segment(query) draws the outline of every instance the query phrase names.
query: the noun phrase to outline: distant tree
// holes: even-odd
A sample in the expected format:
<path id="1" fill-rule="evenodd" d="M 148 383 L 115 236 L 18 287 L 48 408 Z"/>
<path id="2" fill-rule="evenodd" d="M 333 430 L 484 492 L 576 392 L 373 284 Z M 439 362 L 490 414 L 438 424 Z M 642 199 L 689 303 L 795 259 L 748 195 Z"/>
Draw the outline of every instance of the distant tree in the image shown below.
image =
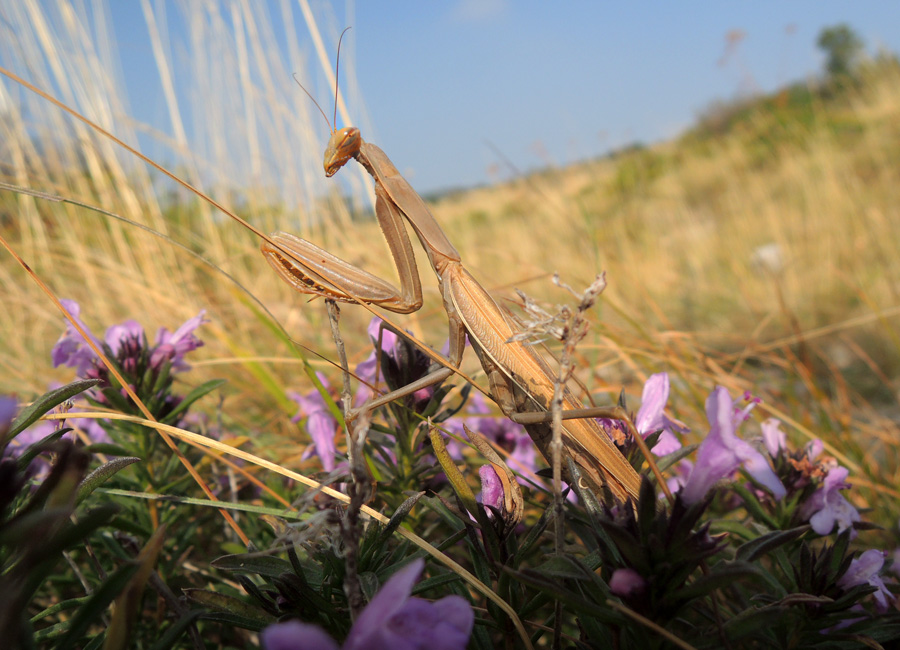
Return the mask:
<path id="1" fill-rule="evenodd" d="M 847 25 L 843 23 L 835 26 L 824 28 L 820 33 L 816 45 L 827 54 L 826 71 L 833 77 L 842 76 L 851 74 L 863 50 L 864 41 Z"/>

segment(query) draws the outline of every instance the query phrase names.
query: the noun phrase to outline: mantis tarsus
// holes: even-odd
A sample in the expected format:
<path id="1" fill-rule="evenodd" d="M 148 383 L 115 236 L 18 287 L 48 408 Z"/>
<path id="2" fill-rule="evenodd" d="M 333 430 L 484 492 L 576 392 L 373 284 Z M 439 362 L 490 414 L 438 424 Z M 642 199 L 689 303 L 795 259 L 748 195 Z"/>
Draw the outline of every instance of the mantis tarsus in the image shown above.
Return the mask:
<path id="1" fill-rule="evenodd" d="M 260 248 L 277 273 L 297 291 L 346 302 L 361 301 L 399 313 L 410 313 L 422 307 L 422 292 L 412 247 L 403 219 L 409 222 L 421 243 L 436 274 L 450 329 L 449 363 L 457 369 L 462 359 L 467 335 L 488 377 L 491 395 L 506 416 L 522 423 L 545 458 L 550 460 L 552 433 L 548 418 L 533 417 L 533 412 L 548 412 L 554 391 L 554 373 L 542 357 L 530 346 L 512 338 L 521 330 L 509 314 L 503 311 L 463 265 L 459 255 L 424 203 L 380 148 L 363 140 L 357 127 L 347 127 L 333 132 L 323 158 L 326 175 L 330 177 L 354 157 L 375 180 L 376 216 L 394 259 L 400 278 L 400 289 L 296 236 L 275 232 Z M 598 492 L 605 484 L 618 499 L 637 498 L 641 478 L 593 418 L 567 419 L 562 433 L 564 453 L 574 461 L 590 488 Z M 567 414 L 585 409 L 577 397 L 565 388 L 562 407 Z M 454 370 L 448 367 L 438 369 L 411 389 L 446 379 Z M 408 387 L 382 397 L 367 407 L 374 408 L 412 390 Z"/>

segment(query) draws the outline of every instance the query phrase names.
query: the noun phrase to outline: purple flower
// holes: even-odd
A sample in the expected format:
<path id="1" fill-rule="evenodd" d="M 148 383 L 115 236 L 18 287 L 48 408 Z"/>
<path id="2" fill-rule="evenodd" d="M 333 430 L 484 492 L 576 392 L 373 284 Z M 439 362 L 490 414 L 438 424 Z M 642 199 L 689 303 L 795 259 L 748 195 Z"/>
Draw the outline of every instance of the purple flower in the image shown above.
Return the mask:
<path id="1" fill-rule="evenodd" d="M 658 431 L 663 431 L 654 446 L 651 450 L 653 454 L 660 457 L 675 451 L 682 446 L 674 434 L 673 429 L 684 434 L 688 429 L 682 425 L 668 418 L 664 412 L 668 398 L 670 387 L 668 374 L 664 372 L 651 375 L 644 384 L 642 396 L 642 403 L 634 422 L 636 430 L 645 438 L 649 435 Z"/>
<path id="2" fill-rule="evenodd" d="M 328 408 L 321 394 L 315 389 L 305 395 L 294 393 L 289 393 L 289 397 L 298 402 L 299 408 L 297 414 L 292 418 L 292 422 L 299 422 L 302 418 L 307 418 L 306 428 L 313 442 L 313 448 L 304 453 L 303 458 L 309 458 L 314 452 L 320 459 L 326 472 L 332 472 L 336 466 L 335 458 L 336 454 L 335 435 L 337 427 L 337 423 Z M 316 373 L 325 388 L 328 389 L 328 382 L 324 375 Z"/>
<path id="3" fill-rule="evenodd" d="M 776 418 L 770 418 L 761 423 L 762 437 L 767 450 L 770 456 L 774 458 L 778 456 L 780 451 L 787 448 L 786 434 L 780 427 L 780 421 Z"/>
<path id="4" fill-rule="evenodd" d="M 870 549 L 861 554 L 860 558 L 852 560 L 849 568 L 838 581 L 837 585 L 846 591 L 857 585 L 868 584 L 877 588 L 873 595 L 876 602 L 876 609 L 881 613 L 887 612 L 895 597 L 887 588 L 883 580 L 879 575 L 882 570 L 886 553 L 876 549 Z"/>
<path id="5" fill-rule="evenodd" d="M 137 321 L 129 320 L 123 323 L 111 326 L 107 329 L 104 339 L 122 371 L 128 374 L 134 375 L 141 371 L 139 366 L 143 351 L 147 347 L 143 328 Z"/>
<path id="6" fill-rule="evenodd" d="M 417 559 L 396 573 L 385 583 L 356 620 L 343 646 L 343 650 L 463 650 L 467 645 L 475 616 L 468 602 L 460 596 L 452 595 L 433 602 L 409 596 L 424 567 L 424 560 Z M 270 625 L 262 634 L 262 645 L 267 650 L 284 650 L 302 648 L 334 650 L 340 647 L 319 628 L 294 622 Z"/>
<path id="7" fill-rule="evenodd" d="M 743 421 L 754 404 L 744 410 L 736 410 L 727 389 L 720 386 L 711 393 L 706 402 L 707 416 L 711 427 L 710 432 L 698 449 L 696 463 L 681 493 L 685 501 L 690 504 L 700 501 L 716 482 L 729 475 L 742 465 L 747 472 L 779 499 L 785 496 L 786 490 L 762 454 L 749 444 L 736 436 L 737 426 Z"/>
<path id="8" fill-rule="evenodd" d="M 302 649 L 319 650 L 339 650 L 339 644 L 319 627 L 315 625 L 302 623 L 294 620 L 269 625 L 261 634 L 261 643 L 264 650 L 298 650 Z"/>
<path id="9" fill-rule="evenodd" d="M 820 455 L 824 449 L 824 444 L 822 440 L 818 439 L 812 439 L 806 446 L 807 457 L 811 462 Z"/>
<path id="10" fill-rule="evenodd" d="M 167 361 L 171 361 L 173 371 L 182 371 L 190 368 L 184 361 L 185 354 L 204 344 L 192 334 L 194 330 L 206 321 L 204 309 L 195 317 L 189 320 L 172 334 L 165 327 L 159 330 L 155 347 L 151 350 L 150 365 L 156 370 Z M 66 330 L 52 350 L 52 359 L 55 367 L 65 365 L 76 369 L 76 374 L 81 377 L 105 377 L 105 367 L 83 337 L 69 323 Z M 106 331 L 104 341 L 125 372 L 134 373 L 139 371 L 138 364 L 146 344 L 143 327 L 133 319 L 111 326 Z M 75 301 L 62 299 L 62 305 L 87 333 L 92 342 L 98 347 L 102 347 L 101 343 L 79 318 L 80 306 Z"/>
<path id="11" fill-rule="evenodd" d="M 403 376 L 401 383 L 405 384 L 425 376 L 430 368 L 430 359 L 420 351 L 416 350 L 412 358 L 405 359 L 400 347 L 403 343 L 399 336 L 387 329 L 382 329 L 381 334 L 381 354 L 391 360 L 393 366 L 398 374 L 395 380 Z M 367 358 L 356 367 L 355 374 L 362 382 L 354 399 L 354 405 L 359 406 L 374 395 L 370 385 L 374 385 L 380 370 L 377 366 L 379 349 L 375 348 Z M 418 390 L 406 399 L 408 405 L 426 405 L 436 390 L 433 385 Z M 380 329 L 383 321 L 375 316 L 366 329 L 373 343 L 377 346 Z M 401 364 L 408 366 L 401 370 Z M 385 380 L 384 375 L 379 378 Z"/>
<path id="12" fill-rule="evenodd" d="M 503 486 L 499 476 L 492 465 L 486 464 L 479 467 L 479 475 L 481 480 L 482 488 L 481 500 L 484 505 L 494 508 L 499 512 L 503 511 L 504 495 Z"/>
<path id="13" fill-rule="evenodd" d="M 118 356 L 120 352 L 133 339 L 142 340 L 144 335 L 143 327 L 136 320 L 128 320 L 120 324 L 110 326 L 106 331 L 104 339 L 107 344 L 111 349 L 113 356 Z"/>
<path id="14" fill-rule="evenodd" d="M 198 315 L 188 320 L 173 333 L 169 333 L 168 328 L 160 328 L 157 335 L 155 348 L 152 352 L 150 362 L 151 366 L 158 368 L 167 361 L 171 361 L 173 371 L 182 371 L 190 368 L 184 361 L 184 355 L 202 346 L 203 342 L 194 336 L 193 332 L 201 325 L 209 321 L 205 319 L 205 310 L 201 310 Z"/>
<path id="15" fill-rule="evenodd" d="M 800 513 L 802 517 L 809 518 L 809 522 L 814 531 L 820 535 L 829 535 L 837 522 L 838 534 L 851 527 L 854 522 L 858 522 L 861 518 L 858 512 L 841 494 L 840 490 L 850 487 L 845 481 L 849 473 L 845 467 L 835 467 L 828 472 L 821 487 L 816 491 L 802 507 Z"/>
<path id="16" fill-rule="evenodd" d="M 93 367 L 96 355 L 87 343 L 85 339 L 74 327 L 68 320 L 66 330 L 52 349 L 51 356 L 55 368 L 64 365 L 75 368 L 78 376 L 84 377 L 88 371 Z M 65 309 L 87 334 L 90 339 L 97 347 L 101 347 L 100 343 L 79 317 L 81 308 L 77 302 L 66 299 L 59 300 Z"/>
<path id="17" fill-rule="evenodd" d="M 631 568 L 621 568 L 614 571 L 609 582 L 610 591 L 617 595 L 625 597 L 639 593 L 646 587 L 646 581 L 638 572 Z"/>

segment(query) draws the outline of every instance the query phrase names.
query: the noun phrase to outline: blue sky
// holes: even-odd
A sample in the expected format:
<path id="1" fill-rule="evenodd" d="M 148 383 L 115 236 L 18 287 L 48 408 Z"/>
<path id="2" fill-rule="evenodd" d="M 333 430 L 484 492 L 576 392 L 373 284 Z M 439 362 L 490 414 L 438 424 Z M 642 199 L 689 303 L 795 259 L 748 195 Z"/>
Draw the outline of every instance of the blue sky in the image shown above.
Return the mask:
<path id="1" fill-rule="evenodd" d="M 354 66 L 370 127 L 363 137 L 381 146 L 420 192 L 491 182 L 511 174 L 496 150 L 522 171 L 587 158 L 635 141 L 649 143 L 676 135 L 712 100 L 734 98 L 738 93 L 770 90 L 821 71 L 824 57 L 814 44 L 821 28 L 845 21 L 863 38 L 870 53 L 880 46 L 900 52 L 900 3 L 793 0 L 789 2 L 561 2 L 474 0 L 440 3 L 407 1 L 351 3 L 313 3 L 334 32 L 346 24 L 353 27 L 345 41 L 346 66 Z M 157 125 L 166 115 L 161 101 L 141 101 L 139 87 L 154 70 L 149 42 L 121 36 L 146 31 L 138 2 L 111 3 L 126 75 L 138 118 Z M 173 42 L 181 29 L 177 8 L 167 11 Z M 740 29 L 744 36 L 732 51 L 726 47 L 727 35 Z"/>

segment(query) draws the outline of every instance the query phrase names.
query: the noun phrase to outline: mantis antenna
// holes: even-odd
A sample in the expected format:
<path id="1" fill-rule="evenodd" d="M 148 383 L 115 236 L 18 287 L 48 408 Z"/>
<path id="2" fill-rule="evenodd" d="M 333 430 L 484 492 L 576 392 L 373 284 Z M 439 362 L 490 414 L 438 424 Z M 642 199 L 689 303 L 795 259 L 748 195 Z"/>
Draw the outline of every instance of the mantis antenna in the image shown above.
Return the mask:
<path id="1" fill-rule="evenodd" d="M 298 85 L 311 100 L 322 115 L 326 122 L 330 133 L 335 133 L 336 129 L 336 121 L 337 103 L 339 88 L 339 73 L 340 51 L 342 40 L 344 35 L 351 27 L 347 26 L 340 35 L 337 51 L 337 56 L 335 70 L 335 78 L 334 109 L 333 120 L 329 121 L 324 111 L 313 96 L 303 85 L 300 81 L 296 73 L 293 73 L 293 77 Z"/>

